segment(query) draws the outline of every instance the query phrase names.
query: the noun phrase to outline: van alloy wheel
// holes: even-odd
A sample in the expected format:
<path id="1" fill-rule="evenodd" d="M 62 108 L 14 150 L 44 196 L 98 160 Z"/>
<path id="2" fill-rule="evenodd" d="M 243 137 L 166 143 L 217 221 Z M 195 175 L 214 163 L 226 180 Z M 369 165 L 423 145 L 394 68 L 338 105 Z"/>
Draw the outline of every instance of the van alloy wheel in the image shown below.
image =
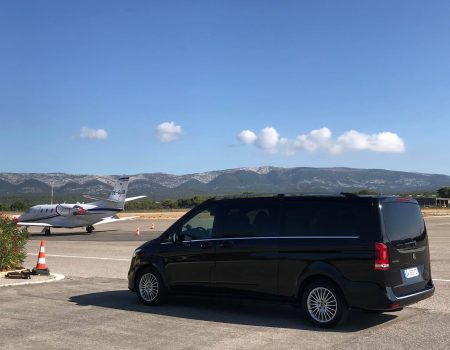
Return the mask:
<path id="1" fill-rule="evenodd" d="M 310 292 L 307 299 L 307 304 L 308 310 L 312 318 L 318 322 L 324 323 L 325 322 L 329 322 L 336 316 L 337 312 L 337 302 L 336 298 L 332 292 L 326 288 L 322 287 L 317 287 Z"/>
<path id="2" fill-rule="evenodd" d="M 139 283 L 139 290 L 140 294 L 145 301 L 150 302 L 154 301 L 158 295 L 159 288 L 159 284 L 157 279 L 154 274 L 153 274 L 149 272 L 141 276 Z"/>
<path id="3" fill-rule="evenodd" d="M 156 305 L 164 302 L 167 296 L 167 291 L 162 279 L 161 278 L 159 273 L 155 269 L 151 267 L 147 267 L 140 271 L 135 281 L 135 289 L 140 302 L 146 305 Z"/>
<path id="4" fill-rule="evenodd" d="M 335 326 L 347 318 L 348 311 L 348 307 L 345 299 L 338 285 L 326 278 L 320 278 L 313 281 L 306 286 L 301 297 L 302 310 L 307 320 L 315 326 L 321 328 L 330 328 Z"/>

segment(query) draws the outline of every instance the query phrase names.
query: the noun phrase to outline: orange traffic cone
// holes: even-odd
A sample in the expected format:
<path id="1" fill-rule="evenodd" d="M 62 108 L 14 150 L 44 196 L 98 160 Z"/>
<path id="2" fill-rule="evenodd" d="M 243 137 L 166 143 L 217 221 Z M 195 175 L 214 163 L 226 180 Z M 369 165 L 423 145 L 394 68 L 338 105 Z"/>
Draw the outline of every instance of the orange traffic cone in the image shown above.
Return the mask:
<path id="1" fill-rule="evenodd" d="M 140 236 L 140 227 L 137 227 L 135 234 L 136 236 Z"/>
<path id="2" fill-rule="evenodd" d="M 37 264 L 35 268 L 33 268 L 32 273 L 35 275 L 48 275 L 51 273 L 50 272 L 46 265 L 45 254 L 45 243 L 43 239 L 40 244 L 40 251 L 39 249 Z"/>
<path id="3" fill-rule="evenodd" d="M 154 223 L 151 223 L 150 229 L 152 230 L 156 228 L 155 227 Z"/>

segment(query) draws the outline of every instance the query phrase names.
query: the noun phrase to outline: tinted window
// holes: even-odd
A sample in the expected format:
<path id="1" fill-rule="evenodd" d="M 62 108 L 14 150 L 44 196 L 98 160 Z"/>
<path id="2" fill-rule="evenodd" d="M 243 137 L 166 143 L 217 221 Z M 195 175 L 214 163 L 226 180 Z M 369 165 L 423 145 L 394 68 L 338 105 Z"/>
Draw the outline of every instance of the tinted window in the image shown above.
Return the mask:
<path id="1" fill-rule="evenodd" d="M 369 230 L 375 230 L 373 210 L 369 202 L 333 202 L 321 200 L 320 201 L 302 202 L 289 201 L 285 204 L 284 225 L 284 235 L 291 236 L 361 236 Z"/>
<path id="2" fill-rule="evenodd" d="M 416 240 L 421 240 L 425 238 L 425 224 L 419 207 L 417 204 L 409 203 L 404 203 L 393 202 L 389 203 L 383 203 L 382 210 L 385 231 L 390 241 L 398 241 L 415 239 Z"/>
<path id="3" fill-rule="evenodd" d="M 215 236 L 220 237 L 250 237 L 273 236 L 277 235 L 276 229 L 277 205 L 270 201 L 262 201 L 257 200 L 253 201 L 236 201 L 231 203 L 227 203 L 218 208 L 217 221 L 215 228 Z"/>
<path id="4" fill-rule="evenodd" d="M 182 226 L 181 233 L 183 239 L 191 240 L 206 239 L 211 238 L 214 221 L 215 213 L 215 207 L 211 207 L 198 213 L 191 218 L 186 221 Z"/>

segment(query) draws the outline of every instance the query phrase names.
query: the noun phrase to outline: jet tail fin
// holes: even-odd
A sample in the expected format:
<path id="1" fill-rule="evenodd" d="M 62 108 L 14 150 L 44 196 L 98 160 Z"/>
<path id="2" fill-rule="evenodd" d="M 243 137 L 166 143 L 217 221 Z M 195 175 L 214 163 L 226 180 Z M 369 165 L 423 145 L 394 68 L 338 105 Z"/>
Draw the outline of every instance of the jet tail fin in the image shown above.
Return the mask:
<path id="1" fill-rule="evenodd" d="M 115 207 L 113 208 L 123 209 L 126 197 L 126 194 L 128 189 L 129 177 L 120 177 L 115 184 L 113 189 L 107 199 L 100 198 L 88 195 L 84 195 L 84 197 L 95 201 L 91 203 L 98 206 L 103 205 L 107 205 Z"/>
<path id="2" fill-rule="evenodd" d="M 120 178 L 119 178 L 110 194 L 108 200 L 124 203 L 125 202 L 126 194 L 128 189 L 129 177 L 122 177 Z"/>
<path id="3" fill-rule="evenodd" d="M 112 204 L 115 208 L 122 209 L 124 208 L 124 203 L 134 200 L 146 197 L 145 195 L 138 196 L 134 197 L 126 198 L 127 190 L 128 192 L 129 177 L 122 177 L 117 180 L 115 185 L 108 198 L 106 199 L 85 195 L 83 197 L 94 200 L 93 204 L 100 205 L 104 205 L 107 203 Z"/>

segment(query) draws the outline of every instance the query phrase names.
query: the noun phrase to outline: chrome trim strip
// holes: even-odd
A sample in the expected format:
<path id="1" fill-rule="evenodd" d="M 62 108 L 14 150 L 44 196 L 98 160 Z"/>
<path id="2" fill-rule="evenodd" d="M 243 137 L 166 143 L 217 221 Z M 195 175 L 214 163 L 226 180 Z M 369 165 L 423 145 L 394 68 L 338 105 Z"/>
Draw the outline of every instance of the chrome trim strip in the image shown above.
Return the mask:
<path id="1" fill-rule="evenodd" d="M 182 241 L 182 243 L 195 242 L 210 241 L 233 240 L 242 240 L 265 239 L 357 239 L 361 236 L 266 236 L 261 236 L 259 237 L 232 237 L 226 238 L 228 237 L 218 238 L 202 239 L 186 241 Z M 162 242 L 159 244 L 169 244 L 173 242 Z"/>
<path id="2" fill-rule="evenodd" d="M 292 238 L 299 239 L 356 239 L 360 237 L 361 236 L 281 236 L 275 238 L 288 239 Z"/>
<path id="3" fill-rule="evenodd" d="M 390 300 L 393 301 L 401 300 L 416 296 L 423 294 L 432 292 L 434 289 L 434 287 L 411 294 L 399 297 L 398 297 L 394 294 L 392 289 L 391 287 L 387 287 L 386 289 L 387 291 L 387 295 Z"/>

